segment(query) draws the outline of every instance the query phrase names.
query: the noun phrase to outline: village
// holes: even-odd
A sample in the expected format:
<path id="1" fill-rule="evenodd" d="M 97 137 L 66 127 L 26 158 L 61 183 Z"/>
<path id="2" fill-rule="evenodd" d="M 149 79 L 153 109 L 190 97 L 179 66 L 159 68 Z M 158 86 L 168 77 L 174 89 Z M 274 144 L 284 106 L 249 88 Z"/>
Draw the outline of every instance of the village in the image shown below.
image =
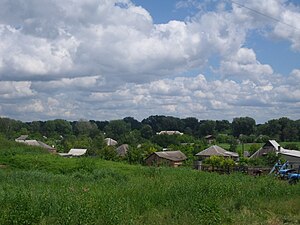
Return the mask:
<path id="1" fill-rule="evenodd" d="M 196 160 L 193 161 L 193 168 L 202 171 L 208 171 L 225 173 L 236 172 L 242 172 L 257 176 L 257 175 L 270 174 L 274 173 L 282 179 L 287 179 L 292 184 L 297 183 L 300 179 L 300 151 L 282 148 L 275 140 L 269 140 L 251 155 L 247 152 L 243 152 L 241 158 L 238 153 L 229 151 L 217 145 L 211 143 L 215 142 L 213 135 L 207 135 L 205 138 L 210 145 L 209 147 L 195 154 Z M 156 151 L 151 153 L 143 160 L 142 164 L 148 166 L 163 166 L 174 167 L 174 168 L 182 166 L 188 158 L 184 153 L 179 150 L 164 148 L 163 151 Z M 40 147 L 47 150 L 52 154 L 57 154 L 60 156 L 69 158 L 76 157 L 88 157 L 88 149 L 78 148 L 71 148 L 67 153 L 58 153 L 54 146 L 49 146 L 41 141 L 33 140 L 28 140 L 28 135 L 22 135 L 14 140 L 19 143 L 23 143 L 27 145 Z M 240 158 L 245 159 L 256 159 L 265 157 L 269 154 L 274 154 L 278 159 L 273 168 L 272 167 L 254 166 L 248 166 L 240 163 Z M 113 148 L 117 156 L 121 159 L 125 159 L 129 150 L 129 144 L 124 144 L 118 145 L 117 141 L 111 138 L 105 138 L 104 140 L 106 145 Z M 183 135 L 183 133 L 176 131 L 161 131 L 156 134 L 159 135 Z M 193 145 L 193 143 L 183 143 L 186 144 Z M 138 148 L 142 146 L 139 144 Z"/>
<path id="2" fill-rule="evenodd" d="M 194 118 L 181 119 L 162 116 L 154 116 L 139 122 L 130 117 L 115 121 L 71 121 L 62 120 L 23 122 L 0 117 L 0 210 L 6 213 L 0 214 L 0 224 L 129 224 L 157 224 L 250 224 L 265 224 L 266 220 L 275 224 L 279 221 L 290 221 L 286 224 L 299 224 L 299 164 L 300 155 L 295 128 L 299 122 L 283 118 L 257 125 L 250 118 L 235 118 L 232 123 L 228 121 L 199 121 Z M 274 133 L 274 122 L 282 125 Z M 181 129 L 161 129 L 180 125 Z"/>

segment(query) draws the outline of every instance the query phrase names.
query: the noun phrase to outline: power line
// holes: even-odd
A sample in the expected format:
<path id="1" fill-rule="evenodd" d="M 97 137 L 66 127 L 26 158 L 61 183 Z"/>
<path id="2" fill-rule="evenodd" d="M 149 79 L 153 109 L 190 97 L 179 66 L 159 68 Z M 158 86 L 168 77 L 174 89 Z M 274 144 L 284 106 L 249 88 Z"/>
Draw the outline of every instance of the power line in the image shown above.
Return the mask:
<path id="1" fill-rule="evenodd" d="M 265 14 L 261 12 L 246 6 L 240 3 L 236 2 L 232 0 L 229 0 L 230 2 L 239 6 L 247 9 L 255 13 L 268 18 L 279 23 L 283 24 L 299 31 L 300 31 L 300 28 L 294 26 L 290 24 L 284 22 L 278 19 L 271 16 Z"/>

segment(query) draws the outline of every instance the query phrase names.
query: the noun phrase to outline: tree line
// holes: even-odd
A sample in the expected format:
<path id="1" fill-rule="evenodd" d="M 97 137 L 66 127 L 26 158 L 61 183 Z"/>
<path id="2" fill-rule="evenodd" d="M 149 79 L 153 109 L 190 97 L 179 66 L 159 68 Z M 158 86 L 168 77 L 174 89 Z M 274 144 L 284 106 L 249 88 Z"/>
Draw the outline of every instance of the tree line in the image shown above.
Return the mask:
<path id="1" fill-rule="evenodd" d="M 275 139 L 279 141 L 296 141 L 300 140 L 300 120 L 292 120 L 285 117 L 270 120 L 263 124 L 256 124 L 256 121 L 250 117 L 242 117 L 234 118 L 232 122 L 225 120 L 199 120 L 194 117 L 189 117 L 183 119 L 171 116 L 155 115 L 139 121 L 132 117 L 126 117 L 120 120 L 104 121 L 87 120 L 69 121 L 60 119 L 44 121 L 40 121 L 24 122 L 8 118 L 0 118 L 0 133 L 11 139 L 16 137 L 21 134 L 29 134 L 34 137 L 40 138 L 44 136 L 48 138 L 57 138 L 71 135 L 78 136 L 85 135 L 93 138 L 100 135 L 107 136 L 120 141 L 132 138 L 138 138 L 151 139 L 158 132 L 165 130 L 179 131 L 187 135 L 197 138 L 202 138 L 208 135 L 213 135 L 217 138 L 222 139 L 225 135 L 244 139 L 249 142 L 255 141 L 259 142 L 263 139 Z"/>
<path id="2" fill-rule="evenodd" d="M 155 115 L 139 121 L 132 117 L 126 117 L 120 120 L 104 121 L 86 120 L 70 121 L 59 119 L 44 121 L 40 121 L 24 122 L 8 118 L 0 118 L 0 135 L 8 139 L 13 140 L 19 136 L 25 134 L 29 135 L 29 139 L 35 139 L 40 140 L 50 145 L 54 145 L 59 152 L 66 152 L 71 148 L 88 148 L 91 155 L 96 155 L 106 159 L 118 160 L 115 147 L 107 146 L 104 140 L 107 137 L 114 139 L 118 142 L 118 146 L 122 144 L 129 144 L 129 149 L 126 159 L 132 163 L 137 163 L 142 162 L 150 153 L 166 148 L 180 150 L 186 154 L 188 158 L 193 159 L 195 154 L 206 148 L 208 144 L 205 138 L 208 135 L 212 135 L 217 143 L 226 143 L 230 144 L 229 151 L 236 151 L 238 141 L 244 143 L 263 143 L 270 139 L 274 139 L 278 141 L 300 141 L 300 120 L 292 120 L 286 117 L 270 120 L 263 124 L 256 124 L 256 121 L 250 117 L 242 117 L 234 118 L 232 122 L 225 120 L 199 120 L 194 117 L 188 117 L 183 119 L 171 116 Z M 184 135 L 158 135 L 157 133 L 164 130 L 169 131 L 181 131 Z"/>

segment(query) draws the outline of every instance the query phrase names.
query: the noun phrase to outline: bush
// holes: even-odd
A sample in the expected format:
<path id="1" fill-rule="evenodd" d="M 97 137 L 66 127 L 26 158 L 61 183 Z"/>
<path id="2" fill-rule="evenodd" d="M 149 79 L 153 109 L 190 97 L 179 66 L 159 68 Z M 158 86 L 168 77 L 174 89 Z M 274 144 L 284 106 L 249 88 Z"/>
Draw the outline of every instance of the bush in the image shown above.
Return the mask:
<path id="1" fill-rule="evenodd" d="M 299 148 L 297 144 L 295 143 L 286 143 L 283 147 L 286 149 L 295 150 L 299 150 Z"/>

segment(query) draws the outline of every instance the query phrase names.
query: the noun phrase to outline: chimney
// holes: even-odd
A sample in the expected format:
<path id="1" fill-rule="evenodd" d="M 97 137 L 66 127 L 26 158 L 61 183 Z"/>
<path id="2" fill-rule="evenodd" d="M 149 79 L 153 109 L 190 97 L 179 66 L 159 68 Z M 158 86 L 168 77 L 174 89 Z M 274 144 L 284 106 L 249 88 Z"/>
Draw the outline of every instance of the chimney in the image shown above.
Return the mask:
<path id="1" fill-rule="evenodd" d="M 281 146 L 278 146 L 278 150 L 280 153 L 281 147 Z"/>

